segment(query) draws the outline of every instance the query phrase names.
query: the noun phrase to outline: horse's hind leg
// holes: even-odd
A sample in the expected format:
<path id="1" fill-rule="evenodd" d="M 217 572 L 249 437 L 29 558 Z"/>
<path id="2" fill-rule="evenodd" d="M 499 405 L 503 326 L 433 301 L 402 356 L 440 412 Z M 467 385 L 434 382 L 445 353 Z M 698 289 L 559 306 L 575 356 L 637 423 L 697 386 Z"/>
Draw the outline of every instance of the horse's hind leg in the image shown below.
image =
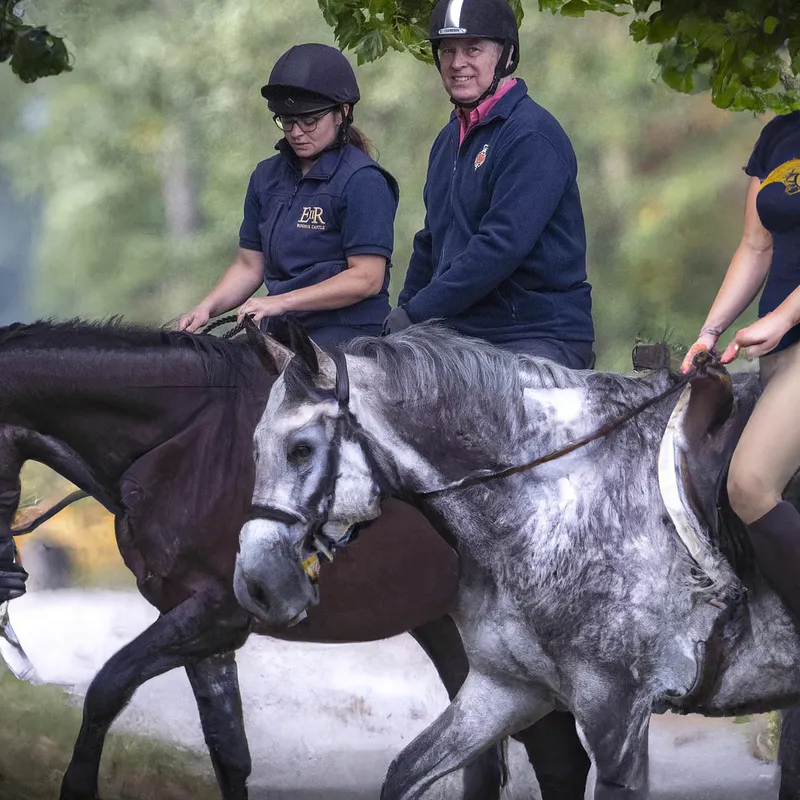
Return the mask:
<path id="1" fill-rule="evenodd" d="M 543 800 L 584 800 L 591 762 L 578 736 L 574 717 L 569 713 L 554 711 L 524 730 L 514 734 L 514 738 L 524 745 L 529 761 L 534 770 Z"/>
<path id="2" fill-rule="evenodd" d="M 237 670 L 234 652 L 225 652 L 188 664 L 185 668 L 196 699 L 206 742 L 208 747 L 223 800 L 246 800 L 248 796 L 246 782 L 251 770 L 251 760 L 244 725 Z"/>
<path id="3" fill-rule="evenodd" d="M 501 684 L 472 670 L 458 695 L 444 713 L 403 750 L 390 766 L 381 794 L 381 800 L 416 800 L 438 779 L 468 763 L 486 749 L 511 733 L 528 725 L 552 709 L 552 699 L 544 687 L 516 684 Z"/>
<path id="4" fill-rule="evenodd" d="M 215 602 L 216 596 L 196 594 L 162 616 L 139 636 L 114 655 L 103 667 L 92 682 L 85 698 L 83 720 L 72 758 L 63 779 L 60 800 L 94 800 L 97 796 L 97 781 L 103 745 L 109 728 L 115 718 L 130 700 L 136 688 L 151 678 L 187 663 L 242 646 L 247 636 L 248 624 L 245 612 L 232 609 L 225 615 Z"/>
<path id="5" fill-rule="evenodd" d="M 411 631 L 412 636 L 427 654 L 437 671 L 451 701 L 454 699 L 464 682 L 469 670 L 469 666 L 459 631 L 451 617 L 445 616 L 427 623 Z M 461 800 L 499 800 L 502 786 L 505 778 L 505 769 L 502 744 L 496 744 L 477 757 L 464 768 L 464 792 Z"/>

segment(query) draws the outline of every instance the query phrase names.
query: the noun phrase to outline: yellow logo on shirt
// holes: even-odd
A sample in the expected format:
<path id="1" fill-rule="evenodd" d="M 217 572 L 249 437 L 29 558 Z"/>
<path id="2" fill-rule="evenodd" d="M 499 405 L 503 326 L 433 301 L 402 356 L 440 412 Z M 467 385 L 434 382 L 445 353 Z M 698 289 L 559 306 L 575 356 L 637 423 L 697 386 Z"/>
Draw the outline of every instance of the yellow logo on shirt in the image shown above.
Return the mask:
<path id="1" fill-rule="evenodd" d="M 326 224 L 323 218 L 323 208 L 307 206 L 303 208 L 301 215 L 297 223 L 298 228 L 314 230 L 325 230 Z"/>
<path id="2" fill-rule="evenodd" d="M 794 159 L 784 163 L 772 171 L 762 183 L 760 188 L 763 188 L 772 183 L 783 183 L 787 195 L 792 195 L 800 193 L 800 159 Z"/>

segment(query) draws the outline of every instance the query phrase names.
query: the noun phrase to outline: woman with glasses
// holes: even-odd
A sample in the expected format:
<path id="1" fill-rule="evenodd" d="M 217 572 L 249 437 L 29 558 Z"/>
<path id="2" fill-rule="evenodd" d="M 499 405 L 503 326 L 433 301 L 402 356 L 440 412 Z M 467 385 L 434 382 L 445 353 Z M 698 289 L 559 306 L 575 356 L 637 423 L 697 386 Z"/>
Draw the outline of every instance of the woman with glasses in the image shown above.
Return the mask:
<path id="1" fill-rule="evenodd" d="M 274 330 L 276 318 L 290 315 L 303 324 L 320 347 L 331 347 L 360 335 L 377 335 L 389 310 L 388 283 L 398 191 L 396 180 L 370 157 L 366 140 L 353 125 L 353 107 L 361 97 L 352 67 L 339 50 L 322 44 L 304 44 L 293 47 L 276 62 L 268 83 L 260 90 L 283 137 L 276 145 L 278 154 L 258 164 L 248 185 L 236 259 L 210 293 L 191 311 L 179 318 L 178 329 L 195 332 L 212 318 L 239 306 L 239 319 L 248 314 L 267 331 Z M 269 293 L 264 297 L 251 297 L 263 281 Z"/>

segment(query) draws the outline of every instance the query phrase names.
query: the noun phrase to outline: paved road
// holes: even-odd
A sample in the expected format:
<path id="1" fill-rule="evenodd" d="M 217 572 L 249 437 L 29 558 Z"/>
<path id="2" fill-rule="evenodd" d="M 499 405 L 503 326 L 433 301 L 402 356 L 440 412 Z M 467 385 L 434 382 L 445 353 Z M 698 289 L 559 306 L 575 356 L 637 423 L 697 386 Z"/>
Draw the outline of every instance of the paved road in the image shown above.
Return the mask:
<path id="1" fill-rule="evenodd" d="M 254 763 L 252 800 L 376 800 L 383 774 L 393 756 L 446 707 L 446 699 L 433 670 L 409 636 L 383 642 L 358 645 L 300 645 L 253 637 L 239 655 L 243 700 Z M 12 622 L 44 681 L 70 685 L 82 692 L 102 662 L 155 618 L 155 613 L 136 593 L 65 591 L 32 593 L 12 603 Z M 777 800 L 775 767 L 752 756 L 753 724 L 668 715 L 654 718 L 651 732 L 652 800 Z M 188 682 L 180 670 L 151 681 L 140 690 L 117 724 L 203 751 L 204 746 Z M 520 747 L 511 745 L 512 774 L 503 800 L 539 800 L 533 779 Z M 452 800 L 460 777 L 456 776 L 429 794 L 429 800 Z"/>

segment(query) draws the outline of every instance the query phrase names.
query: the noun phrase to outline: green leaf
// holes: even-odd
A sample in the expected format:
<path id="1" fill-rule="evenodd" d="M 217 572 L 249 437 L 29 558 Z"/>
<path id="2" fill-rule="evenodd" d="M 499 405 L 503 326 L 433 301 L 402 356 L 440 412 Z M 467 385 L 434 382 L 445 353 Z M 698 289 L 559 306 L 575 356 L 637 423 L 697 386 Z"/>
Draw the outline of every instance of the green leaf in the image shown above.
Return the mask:
<path id="1" fill-rule="evenodd" d="M 672 14 L 667 14 L 662 11 L 656 11 L 650 18 L 647 39 L 648 43 L 661 43 L 673 38 L 677 32 L 680 17 Z"/>
<path id="2" fill-rule="evenodd" d="M 764 20 L 763 27 L 764 32 L 769 35 L 773 34 L 776 29 L 780 23 L 779 19 L 773 16 L 769 16 Z"/>
<path id="3" fill-rule="evenodd" d="M 560 15 L 567 17 L 584 17 L 587 10 L 587 3 L 583 0 L 570 0 L 561 7 Z"/>
<path id="4" fill-rule="evenodd" d="M 649 29 L 649 25 L 647 21 L 642 19 L 637 19 L 630 23 L 629 30 L 630 34 L 634 41 L 639 42 L 644 41 L 647 37 Z"/>

